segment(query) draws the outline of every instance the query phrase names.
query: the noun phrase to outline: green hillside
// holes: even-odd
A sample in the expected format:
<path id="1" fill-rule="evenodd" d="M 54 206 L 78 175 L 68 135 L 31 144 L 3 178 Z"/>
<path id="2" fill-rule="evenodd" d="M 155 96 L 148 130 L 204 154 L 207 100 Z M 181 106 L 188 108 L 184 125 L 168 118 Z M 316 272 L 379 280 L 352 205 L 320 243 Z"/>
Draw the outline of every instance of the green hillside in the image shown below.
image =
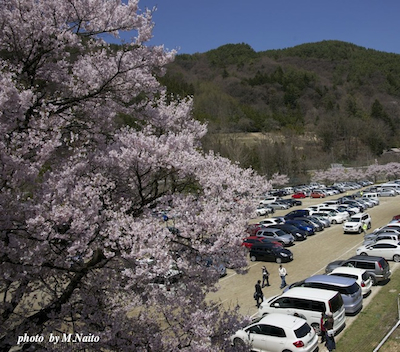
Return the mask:
<path id="1" fill-rule="evenodd" d="M 343 163 L 351 165 L 363 164 L 384 158 L 398 158 L 385 152 L 389 149 L 400 145 L 399 127 L 400 115 L 400 55 L 376 51 L 340 41 L 322 41 L 279 50 L 256 52 L 247 44 L 228 44 L 204 53 L 178 55 L 174 63 L 169 66 L 165 77 L 161 79 L 170 93 L 179 96 L 194 95 L 194 113 L 197 119 L 208 122 L 210 133 L 204 141 L 204 146 L 240 162 L 245 166 L 252 166 L 262 173 L 269 174 L 276 172 L 286 173 L 294 178 L 309 169 L 321 168 L 332 163 Z"/>

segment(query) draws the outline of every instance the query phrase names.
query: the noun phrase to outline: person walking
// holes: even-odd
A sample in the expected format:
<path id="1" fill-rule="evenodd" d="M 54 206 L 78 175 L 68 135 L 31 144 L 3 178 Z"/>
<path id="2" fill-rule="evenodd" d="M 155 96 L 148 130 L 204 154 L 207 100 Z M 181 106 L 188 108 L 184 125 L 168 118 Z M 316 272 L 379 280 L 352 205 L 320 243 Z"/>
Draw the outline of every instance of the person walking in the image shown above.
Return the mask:
<path id="1" fill-rule="evenodd" d="M 324 324 L 325 330 L 325 337 L 326 341 L 325 345 L 327 348 L 329 352 L 331 352 L 336 349 L 336 345 L 334 337 L 333 327 L 334 325 L 334 321 L 333 316 L 331 312 L 326 313 L 326 320 Z"/>
<path id="2" fill-rule="evenodd" d="M 321 333 L 321 344 L 325 342 L 326 340 L 326 331 L 325 327 L 326 317 L 324 312 L 321 312 L 320 329 Z"/>
<path id="3" fill-rule="evenodd" d="M 256 301 L 256 305 L 258 309 L 263 301 L 264 296 L 263 294 L 261 286 L 261 280 L 258 280 L 255 286 L 254 300 L 255 299 Z"/>
<path id="4" fill-rule="evenodd" d="M 363 223 L 362 225 L 362 229 L 365 236 L 367 233 L 367 231 L 368 227 L 366 223 Z"/>
<path id="5" fill-rule="evenodd" d="M 281 265 L 279 267 L 279 275 L 281 279 L 281 285 L 280 287 L 281 289 L 287 286 L 286 280 L 285 279 L 287 275 L 287 272 L 285 268 Z"/>
<path id="6" fill-rule="evenodd" d="M 269 275 L 270 275 L 266 267 L 264 265 L 262 268 L 262 280 L 263 278 L 262 284 L 262 288 L 266 287 L 264 286 L 270 286 L 269 281 Z M 266 285 L 265 284 L 266 281 Z"/>

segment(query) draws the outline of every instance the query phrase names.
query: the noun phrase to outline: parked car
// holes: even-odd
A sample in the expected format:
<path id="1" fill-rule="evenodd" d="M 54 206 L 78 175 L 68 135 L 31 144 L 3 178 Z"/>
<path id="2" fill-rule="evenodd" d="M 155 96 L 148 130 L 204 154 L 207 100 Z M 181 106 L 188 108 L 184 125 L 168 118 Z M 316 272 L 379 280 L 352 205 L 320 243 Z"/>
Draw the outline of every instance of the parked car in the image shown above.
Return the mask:
<path id="1" fill-rule="evenodd" d="M 280 202 L 288 205 L 289 207 L 298 206 L 302 205 L 302 201 L 298 199 L 287 198 L 289 199 L 284 199 L 280 201 Z"/>
<path id="2" fill-rule="evenodd" d="M 256 320 L 246 327 L 236 332 L 231 338 L 232 345 L 242 348 L 250 347 L 251 350 L 263 352 L 276 352 L 296 350 L 296 351 L 311 352 L 318 350 L 318 336 L 308 323 L 304 319 L 290 315 L 272 313 Z"/>
<path id="3" fill-rule="evenodd" d="M 289 209 L 289 205 L 284 203 L 280 201 L 276 201 L 276 202 L 269 203 L 269 206 L 276 210 L 284 210 Z"/>
<path id="4" fill-rule="evenodd" d="M 367 213 L 360 213 L 354 215 L 347 221 L 343 224 L 343 227 L 344 233 L 362 233 L 363 231 L 363 225 L 366 224 L 368 229 L 372 228 L 371 227 L 371 218 L 369 214 Z"/>
<path id="5" fill-rule="evenodd" d="M 400 223 L 396 222 L 391 222 L 383 226 L 378 228 L 373 231 L 373 233 L 381 232 L 385 230 L 386 232 L 391 231 L 400 231 Z"/>
<path id="6" fill-rule="evenodd" d="M 243 246 L 249 249 L 255 244 L 272 243 L 278 245 L 283 245 L 281 243 L 272 239 L 265 237 L 251 236 L 247 236 L 249 237 L 244 238 L 242 243 L 241 246 Z"/>
<path id="7" fill-rule="evenodd" d="M 335 334 L 344 328 L 346 317 L 342 298 L 340 294 L 334 291 L 310 288 L 294 288 L 279 295 L 264 299 L 259 308 L 258 316 L 262 316 L 273 313 L 292 314 L 297 314 L 305 317 L 309 325 L 319 334 L 320 330 L 321 313 L 333 313 L 334 323 L 333 329 Z"/>
<path id="8" fill-rule="evenodd" d="M 332 213 L 326 212 L 317 212 L 312 215 L 320 219 L 324 219 L 330 223 L 328 224 L 333 224 L 340 223 L 342 220 L 343 222 L 342 218 L 336 215 L 332 215 Z"/>
<path id="9" fill-rule="evenodd" d="M 302 241 L 306 239 L 307 239 L 307 232 L 298 228 L 295 226 L 291 224 L 283 223 L 284 224 L 271 225 L 271 227 L 280 229 L 285 232 L 293 235 L 295 239 L 295 241 Z"/>
<path id="10" fill-rule="evenodd" d="M 285 232 L 279 229 L 269 228 L 267 227 L 260 230 L 256 233 L 256 236 L 269 238 L 281 243 L 286 246 L 288 246 L 293 245 L 294 241 L 294 239 L 293 235 L 285 233 Z"/>
<path id="11" fill-rule="evenodd" d="M 326 195 L 324 193 L 320 192 L 313 191 L 312 193 L 311 191 L 310 198 L 325 198 Z"/>
<path id="12" fill-rule="evenodd" d="M 331 226 L 331 222 L 329 218 L 323 213 L 313 213 L 311 217 L 317 220 L 322 223 L 324 228 L 330 227 Z"/>
<path id="13" fill-rule="evenodd" d="M 318 232 L 323 230 L 324 228 L 322 224 L 318 221 L 309 217 L 297 217 L 299 218 L 294 218 L 300 220 L 308 224 L 313 226 L 315 231 Z"/>
<path id="14" fill-rule="evenodd" d="M 258 223 L 261 225 L 266 226 L 270 226 L 270 225 L 283 223 L 285 222 L 283 218 L 277 217 L 274 217 L 270 218 L 265 218 L 259 221 Z"/>
<path id="15" fill-rule="evenodd" d="M 275 202 L 280 199 L 280 197 L 274 196 L 267 196 L 269 197 L 265 197 L 260 200 L 260 205 L 269 205 L 271 203 Z"/>
<path id="16" fill-rule="evenodd" d="M 347 211 L 349 215 L 351 215 L 356 214 L 360 212 L 360 208 L 355 206 L 351 204 L 348 204 L 344 203 L 337 207 L 337 210 L 340 211 Z"/>
<path id="17" fill-rule="evenodd" d="M 274 213 L 276 211 L 273 208 L 265 205 L 258 205 L 256 209 L 256 214 L 258 217 L 263 216 Z"/>
<path id="18" fill-rule="evenodd" d="M 284 216 L 285 220 L 290 219 L 294 219 L 294 218 L 310 216 L 312 214 L 312 210 L 306 209 L 301 209 L 297 210 L 294 210 L 288 213 Z"/>
<path id="19" fill-rule="evenodd" d="M 362 293 L 363 297 L 364 297 L 368 296 L 371 292 L 372 282 L 371 278 L 367 271 L 365 269 L 361 269 L 350 267 L 337 267 L 330 273 L 327 275 L 333 275 L 355 279 L 357 283 L 361 288 Z"/>
<path id="20" fill-rule="evenodd" d="M 298 192 L 294 193 L 291 197 L 295 199 L 302 199 L 307 197 L 307 195 L 303 192 Z"/>
<path id="21" fill-rule="evenodd" d="M 331 207 L 320 207 L 319 210 L 319 212 L 324 212 L 329 214 L 329 215 L 332 219 L 332 224 L 342 223 L 349 218 L 349 213 L 346 211 L 340 211 L 339 209 L 335 209 Z"/>
<path id="22" fill-rule="evenodd" d="M 265 243 L 261 244 L 255 244 L 250 248 L 249 255 L 251 261 L 274 261 L 277 263 L 288 262 L 293 260 L 293 253 L 289 250 L 283 247 L 282 245 L 273 243 Z"/>
<path id="23" fill-rule="evenodd" d="M 315 233 L 315 227 L 303 221 L 295 219 L 288 219 L 290 220 L 285 220 L 285 224 L 290 224 L 300 229 L 300 230 L 304 230 L 307 234 L 309 236 L 314 235 Z"/>
<path id="24" fill-rule="evenodd" d="M 400 232 L 396 231 L 393 231 L 389 232 L 381 232 L 370 234 L 366 236 L 364 236 L 364 240 L 363 245 L 365 246 L 376 243 L 380 241 L 388 240 L 390 241 L 399 242 L 400 240 Z"/>
<path id="25" fill-rule="evenodd" d="M 376 243 L 368 245 L 363 245 L 357 248 L 356 251 L 357 255 L 372 256 L 379 256 L 384 258 L 387 260 L 392 260 L 396 262 L 400 262 L 400 243 L 395 241 L 389 240 L 383 240 Z"/>
<path id="26" fill-rule="evenodd" d="M 345 260 L 337 260 L 332 262 L 328 264 L 325 270 L 325 273 L 330 273 L 334 269 L 341 266 L 348 267 L 353 267 L 361 269 L 365 269 L 369 273 L 374 286 L 379 282 L 384 281 L 389 279 L 391 275 L 390 265 L 385 258 L 377 256 L 369 256 L 357 255 Z"/>
<path id="27" fill-rule="evenodd" d="M 377 192 L 380 197 L 393 197 L 397 194 L 395 190 L 387 188 L 380 188 L 382 189 L 378 189 Z"/>
<path id="28" fill-rule="evenodd" d="M 336 291 L 340 293 L 342 297 L 345 309 L 346 314 L 357 314 L 361 310 L 363 305 L 362 298 L 362 292 L 360 287 L 357 283 L 355 279 L 335 276 L 323 275 L 315 275 L 302 280 L 291 284 L 283 291 L 285 292 L 295 287 L 304 287 L 328 290 Z"/>

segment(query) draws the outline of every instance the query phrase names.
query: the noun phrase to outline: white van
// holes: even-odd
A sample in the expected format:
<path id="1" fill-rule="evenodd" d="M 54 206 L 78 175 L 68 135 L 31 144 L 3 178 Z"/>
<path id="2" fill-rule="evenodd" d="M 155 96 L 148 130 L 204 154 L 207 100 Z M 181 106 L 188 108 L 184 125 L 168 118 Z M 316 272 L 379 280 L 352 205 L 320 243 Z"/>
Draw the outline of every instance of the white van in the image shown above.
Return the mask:
<path id="1" fill-rule="evenodd" d="M 296 313 L 301 316 L 304 316 L 307 321 L 314 329 L 318 333 L 320 333 L 320 327 L 321 313 L 333 313 L 334 325 L 333 329 L 335 334 L 344 328 L 346 318 L 344 304 L 339 292 L 321 289 L 301 287 L 295 287 L 280 295 L 274 296 L 264 300 L 259 307 L 258 316 L 261 317 L 269 313 L 278 313 L 292 315 Z"/>

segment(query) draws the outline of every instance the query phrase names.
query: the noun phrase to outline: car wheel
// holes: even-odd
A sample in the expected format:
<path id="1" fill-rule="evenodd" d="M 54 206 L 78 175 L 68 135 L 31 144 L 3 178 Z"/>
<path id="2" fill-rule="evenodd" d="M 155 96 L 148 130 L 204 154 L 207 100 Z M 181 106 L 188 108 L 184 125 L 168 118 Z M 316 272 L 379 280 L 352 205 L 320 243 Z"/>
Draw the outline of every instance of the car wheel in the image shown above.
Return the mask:
<path id="1" fill-rule="evenodd" d="M 358 230 L 358 233 L 361 234 L 362 230 L 361 226 Z"/>
<path id="2" fill-rule="evenodd" d="M 365 256 L 367 256 L 367 253 L 363 252 L 361 252 L 360 255 Z"/>
<path id="3" fill-rule="evenodd" d="M 334 218 L 332 221 L 332 224 L 337 224 L 337 222 Z"/>
<path id="4" fill-rule="evenodd" d="M 314 330 L 317 335 L 321 335 L 321 332 L 320 325 L 316 323 L 312 323 L 311 326 Z"/>
<path id="5" fill-rule="evenodd" d="M 282 263 L 282 259 L 278 257 L 276 259 L 276 263 L 281 264 Z"/>
<path id="6" fill-rule="evenodd" d="M 376 286 L 377 285 L 377 281 L 375 277 L 376 276 L 370 275 L 371 281 L 373 286 Z"/>
<path id="7" fill-rule="evenodd" d="M 239 338 L 235 338 L 233 342 L 234 346 L 236 347 L 240 347 L 241 349 L 246 347 L 246 343 L 241 339 Z"/>
<path id="8" fill-rule="evenodd" d="M 253 263 L 254 262 L 257 260 L 256 255 L 255 257 L 254 255 L 250 257 L 250 259 Z"/>
<path id="9" fill-rule="evenodd" d="M 393 261 L 398 262 L 400 262 L 400 255 L 397 254 L 393 256 Z"/>

